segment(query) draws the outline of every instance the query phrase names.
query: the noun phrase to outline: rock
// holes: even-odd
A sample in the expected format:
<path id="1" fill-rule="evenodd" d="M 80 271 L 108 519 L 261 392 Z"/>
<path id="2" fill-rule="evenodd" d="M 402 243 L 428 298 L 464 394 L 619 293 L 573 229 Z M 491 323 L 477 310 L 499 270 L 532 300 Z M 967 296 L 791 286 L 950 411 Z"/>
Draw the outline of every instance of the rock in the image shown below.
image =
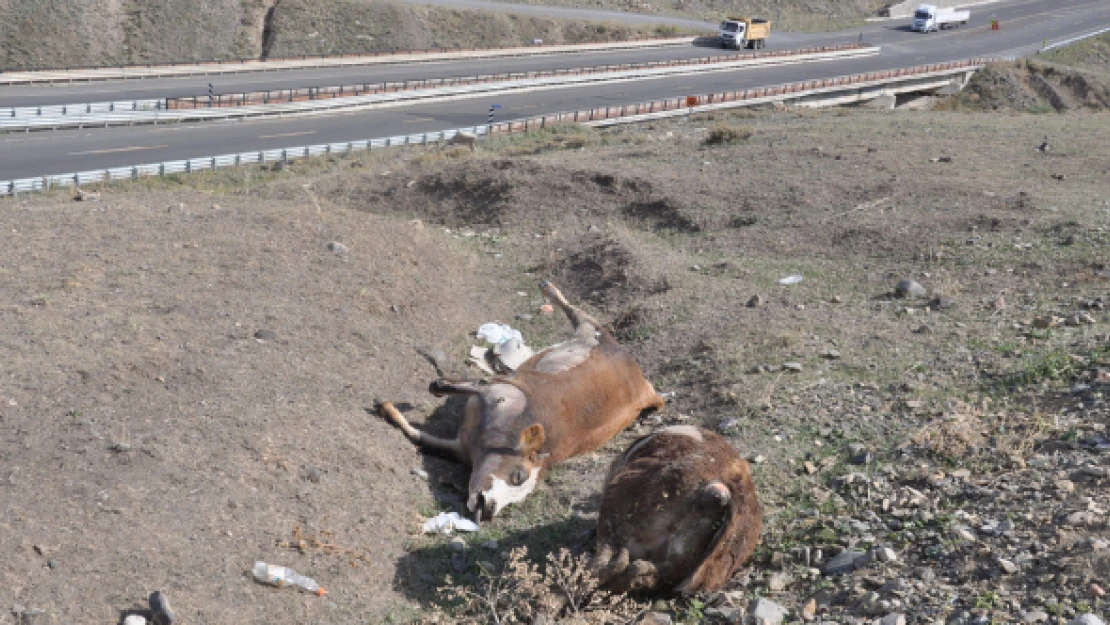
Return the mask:
<path id="1" fill-rule="evenodd" d="M 1105 625 L 1103 620 L 1094 614 L 1086 613 L 1077 616 L 1069 622 L 1069 625 Z"/>
<path id="2" fill-rule="evenodd" d="M 906 625 L 906 619 L 905 615 L 898 613 L 891 613 L 882 618 L 879 625 Z"/>
<path id="3" fill-rule="evenodd" d="M 895 288 L 895 295 L 900 298 L 924 298 L 927 294 L 926 289 L 918 283 L 914 281 L 905 279 L 898 282 Z"/>
<path id="4" fill-rule="evenodd" d="M 942 310 L 950 308 L 955 305 L 955 301 L 953 298 L 943 295 L 938 295 L 929 302 L 929 306 L 933 309 L 938 310 Z"/>
<path id="5" fill-rule="evenodd" d="M 782 365 L 783 371 L 795 373 L 800 373 L 803 369 L 801 364 L 797 362 L 787 362 Z"/>
<path id="6" fill-rule="evenodd" d="M 831 575 L 840 574 L 850 572 L 856 568 L 865 565 L 867 558 L 865 553 L 854 549 L 849 548 L 842 551 L 826 563 L 823 569 L 824 573 Z"/>
<path id="7" fill-rule="evenodd" d="M 306 473 L 306 477 L 309 481 L 314 483 L 318 483 L 322 480 L 323 474 L 322 470 L 317 467 L 313 466 L 309 467 Z"/>
<path id="8" fill-rule="evenodd" d="M 1075 485 L 1072 481 L 1068 480 L 1057 480 L 1054 484 L 1055 489 L 1060 492 L 1065 493 L 1070 493 L 1075 491 Z"/>
<path id="9" fill-rule="evenodd" d="M 898 555 L 896 551 L 888 547 L 882 547 L 875 550 L 874 557 L 881 562 L 886 563 L 896 562 L 898 559 Z"/>
<path id="10" fill-rule="evenodd" d="M 672 625 L 673 621 L 670 615 L 662 612 L 648 612 L 639 622 L 640 625 Z"/>
<path id="11" fill-rule="evenodd" d="M 882 596 L 877 592 L 872 591 L 867 593 L 859 600 L 859 609 L 865 614 L 874 616 L 886 610 L 882 604 Z"/>
<path id="12" fill-rule="evenodd" d="M 148 598 L 148 602 L 150 609 L 152 622 L 156 625 L 173 625 L 176 620 L 175 615 L 164 592 L 160 590 L 150 594 Z"/>
<path id="13" fill-rule="evenodd" d="M 1019 615 L 1021 619 L 1024 623 L 1039 623 L 1048 621 L 1049 616 L 1046 612 L 1039 610 L 1032 611 L 1022 611 Z"/>
<path id="14" fill-rule="evenodd" d="M 409 470 L 411 474 L 423 480 L 427 481 L 429 478 L 429 474 L 425 470 L 418 468 L 413 468 Z"/>
<path id="15" fill-rule="evenodd" d="M 1000 568 L 1006 574 L 1011 575 L 1017 572 L 1019 568 L 1015 563 L 1009 560 L 1002 558 L 998 558 L 997 562 Z"/>
<path id="16" fill-rule="evenodd" d="M 272 341 L 277 340 L 277 335 L 274 331 L 266 329 L 261 329 L 256 331 L 253 335 L 255 339 L 262 341 Z"/>
<path id="17" fill-rule="evenodd" d="M 341 243 L 337 241 L 332 241 L 327 244 L 327 249 L 338 255 L 345 255 L 349 253 L 348 247 Z"/>
<path id="18" fill-rule="evenodd" d="M 748 614 L 756 625 L 780 625 L 785 619 L 787 612 L 785 608 L 771 600 L 764 598 L 758 598 L 750 604 Z"/>
<path id="19" fill-rule="evenodd" d="M 812 598 L 802 607 L 801 614 L 805 621 L 811 621 L 816 618 L 817 608 L 817 603 L 816 599 Z"/>
<path id="20" fill-rule="evenodd" d="M 712 607 L 705 610 L 705 615 L 713 618 L 715 622 L 723 622 L 732 624 L 741 622 L 743 617 L 742 609 L 734 607 L 724 606 L 722 607 Z"/>
<path id="21" fill-rule="evenodd" d="M 834 349 L 829 349 L 822 353 L 823 357 L 830 360 L 838 360 L 842 357 L 839 351 Z"/>
<path id="22" fill-rule="evenodd" d="M 960 540 L 967 542 L 976 542 L 976 536 L 969 528 L 960 526 L 954 529 L 953 534 Z"/>
<path id="23" fill-rule="evenodd" d="M 771 574 L 768 583 L 768 589 L 772 592 L 783 592 L 792 581 L 792 579 L 790 575 L 784 572 L 776 572 Z"/>
<path id="24" fill-rule="evenodd" d="M 1041 329 L 1046 329 L 1058 326 L 1060 321 L 1056 317 L 1049 315 L 1045 315 L 1034 318 L 1032 324 L 1034 328 Z"/>
<path id="25" fill-rule="evenodd" d="M 747 302 L 746 306 L 750 308 L 758 307 L 764 303 L 763 299 L 760 295 L 756 294 L 751 297 Z"/>

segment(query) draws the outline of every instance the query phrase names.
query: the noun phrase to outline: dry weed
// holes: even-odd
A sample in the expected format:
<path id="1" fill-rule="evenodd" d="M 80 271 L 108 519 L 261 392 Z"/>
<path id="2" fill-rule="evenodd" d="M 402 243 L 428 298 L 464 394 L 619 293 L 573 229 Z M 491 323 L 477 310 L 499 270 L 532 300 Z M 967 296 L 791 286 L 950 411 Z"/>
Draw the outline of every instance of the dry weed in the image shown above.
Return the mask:
<path id="1" fill-rule="evenodd" d="M 459 622 L 508 624 L 533 623 L 541 614 L 556 622 L 577 625 L 607 625 L 633 623 L 648 607 L 625 595 L 614 595 L 598 588 L 598 579 L 590 572 L 587 555 L 574 556 L 565 548 L 554 554 L 548 554 L 546 564 L 542 571 L 538 565 L 527 560 L 527 547 L 520 547 L 511 551 L 508 559 L 499 572 L 484 564 L 479 566 L 480 572 L 479 580 L 474 588 L 454 584 L 449 576 L 441 595 L 452 607 L 448 609 Z"/>
<path id="2" fill-rule="evenodd" d="M 934 420 L 913 433 L 910 438 L 912 443 L 938 457 L 957 459 L 967 455 L 983 443 L 982 411 L 961 401 L 952 412 Z"/>
<path id="3" fill-rule="evenodd" d="M 719 124 L 711 127 L 704 142 L 705 145 L 723 145 L 745 141 L 751 137 L 754 133 L 753 129 L 746 127 L 738 127 L 725 124 Z"/>

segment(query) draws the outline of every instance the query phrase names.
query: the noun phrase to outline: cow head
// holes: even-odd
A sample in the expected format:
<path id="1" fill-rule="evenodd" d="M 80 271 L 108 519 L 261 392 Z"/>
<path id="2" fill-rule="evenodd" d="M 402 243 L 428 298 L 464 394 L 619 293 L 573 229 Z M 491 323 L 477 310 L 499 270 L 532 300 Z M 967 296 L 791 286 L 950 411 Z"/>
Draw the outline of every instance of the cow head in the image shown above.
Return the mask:
<path id="1" fill-rule="evenodd" d="M 479 522 L 484 518 L 491 518 L 500 512 L 505 506 L 522 501 L 533 491 L 538 483 L 545 459 L 548 455 L 539 452 L 546 438 L 544 427 L 536 422 L 520 432 L 517 442 L 512 448 L 490 448 L 476 464 L 472 472 L 469 488 L 468 508 L 472 511 Z"/>

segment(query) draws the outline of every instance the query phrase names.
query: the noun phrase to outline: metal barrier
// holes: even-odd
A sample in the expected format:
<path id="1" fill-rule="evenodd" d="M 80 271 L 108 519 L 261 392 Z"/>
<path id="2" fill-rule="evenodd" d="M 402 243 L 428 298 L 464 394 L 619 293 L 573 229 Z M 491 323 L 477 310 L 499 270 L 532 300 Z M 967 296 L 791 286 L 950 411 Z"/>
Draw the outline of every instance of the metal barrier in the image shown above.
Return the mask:
<path id="1" fill-rule="evenodd" d="M 425 145 L 451 139 L 461 131 L 481 136 L 539 130 L 561 124 L 574 123 L 598 124 L 620 119 L 630 122 L 684 114 L 688 111 L 751 105 L 792 97 L 802 98 L 815 94 L 882 86 L 893 81 L 910 80 L 928 76 L 946 76 L 975 70 L 994 59 L 971 60 L 837 77 L 828 79 L 695 96 L 697 106 L 687 107 L 687 98 L 673 98 L 627 105 L 588 109 L 496 123 L 490 125 L 350 142 L 324 144 L 205 157 L 111 169 L 41 176 L 0 182 L 0 196 L 49 190 L 53 188 L 201 171 L 250 164 L 261 164 L 319 155 L 337 154 L 407 145 Z"/>
<path id="2" fill-rule="evenodd" d="M 472 84 L 550 77 L 569 76 L 665 67 L 681 67 L 757 61 L 764 58 L 778 58 L 853 50 L 873 50 L 876 54 L 881 48 L 855 43 L 829 45 L 788 50 L 756 52 L 740 55 L 723 55 L 649 62 L 517 72 L 449 78 L 425 79 L 332 86 L 317 86 L 283 90 L 272 90 L 226 94 L 185 96 L 165 99 L 165 109 L 222 107 L 342 98 L 362 95 Z"/>

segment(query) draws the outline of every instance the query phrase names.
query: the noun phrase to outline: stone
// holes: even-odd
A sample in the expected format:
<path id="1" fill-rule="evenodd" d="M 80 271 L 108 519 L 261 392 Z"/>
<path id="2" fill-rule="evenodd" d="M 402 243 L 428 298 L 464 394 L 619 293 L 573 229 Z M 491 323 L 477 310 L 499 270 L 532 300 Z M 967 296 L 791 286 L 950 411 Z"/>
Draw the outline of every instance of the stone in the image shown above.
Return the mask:
<path id="1" fill-rule="evenodd" d="M 915 281 L 905 279 L 898 282 L 895 288 L 895 295 L 900 298 L 922 298 L 926 296 L 927 292 L 925 288 Z"/>
<path id="2" fill-rule="evenodd" d="M 890 563 L 898 561 L 898 555 L 896 551 L 889 547 L 882 547 L 875 550 L 875 558 L 884 563 Z"/>
<path id="3" fill-rule="evenodd" d="M 1022 611 L 1019 615 L 1021 619 L 1024 623 L 1039 623 L 1048 621 L 1049 615 L 1045 612 L 1041 610 L 1035 610 L 1031 611 Z"/>
<path id="4" fill-rule="evenodd" d="M 1001 570 L 1006 574 L 1011 575 L 1017 572 L 1019 568 L 1015 563 L 1009 560 L 1002 558 L 998 558 L 997 562 Z"/>
<path id="5" fill-rule="evenodd" d="M 274 331 L 266 329 L 261 329 L 256 331 L 253 335 L 255 339 L 262 341 L 273 341 L 277 339 L 277 335 Z"/>
<path id="6" fill-rule="evenodd" d="M 782 369 L 787 372 L 797 373 L 802 371 L 803 369 L 802 365 L 797 362 L 787 362 L 782 365 Z"/>
<path id="7" fill-rule="evenodd" d="M 938 310 L 944 310 L 955 306 L 955 300 L 949 296 L 939 295 L 930 300 L 929 306 L 933 309 Z"/>
<path id="8" fill-rule="evenodd" d="M 758 307 L 764 303 L 763 299 L 759 294 L 754 295 L 747 301 L 746 306 L 750 308 Z"/>
<path id="9" fill-rule="evenodd" d="M 159 590 L 150 594 L 148 598 L 148 602 L 151 613 L 151 620 L 156 625 L 173 625 L 176 621 L 176 616 L 169 603 L 168 599 L 163 591 Z"/>
<path id="10" fill-rule="evenodd" d="M 768 583 L 768 589 L 772 592 L 783 592 L 792 581 L 792 579 L 790 575 L 784 572 L 776 572 L 771 574 Z"/>
<path id="11" fill-rule="evenodd" d="M 967 542 L 976 542 L 976 537 L 969 528 L 965 527 L 956 527 L 953 532 L 956 537 L 960 540 Z"/>
<path id="12" fill-rule="evenodd" d="M 327 244 L 327 249 L 338 255 L 346 255 L 349 251 L 347 246 L 337 241 L 332 241 Z"/>
<path id="13" fill-rule="evenodd" d="M 777 603 L 768 599 L 760 597 L 750 604 L 748 613 L 755 625 L 780 625 L 785 619 L 787 612 L 785 608 Z"/>
<path id="14" fill-rule="evenodd" d="M 841 354 L 838 350 L 834 349 L 828 349 L 823 352 L 822 355 L 825 358 L 829 360 L 837 360 L 841 359 Z"/>
<path id="15" fill-rule="evenodd" d="M 891 613 L 882 618 L 879 625 L 906 625 L 906 616 L 900 613 Z"/>
<path id="16" fill-rule="evenodd" d="M 740 608 L 725 606 L 718 607 L 712 607 L 705 610 L 705 615 L 713 618 L 715 622 L 721 622 L 733 624 L 741 623 L 744 614 Z"/>
<path id="17" fill-rule="evenodd" d="M 647 612 L 639 622 L 640 625 L 672 625 L 673 623 L 672 617 L 668 614 L 661 612 Z"/>
<path id="18" fill-rule="evenodd" d="M 859 566 L 864 565 L 866 559 L 866 554 L 860 551 L 849 548 L 842 551 L 827 562 L 823 568 L 824 574 L 835 575 L 850 572 Z"/>
<path id="19" fill-rule="evenodd" d="M 882 597 L 878 592 L 870 591 L 863 595 L 858 604 L 860 610 L 865 614 L 873 616 L 879 614 L 885 610 L 883 606 Z"/>
<path id="20" fill-rule="evenodd" d="M 425 470 L 418 468 L 410 468 L 410 473 L 420 479 L 427 481 L 429 478 L 429 474 Z"/>
<path id="21" fill-rule="evenodd" d="M 816 618 L 817 608 L 817 604 L 816 599 L 812 598 L 802 607 L 801 614 L 805 621 L 811 621 Z"/>
<path id="22" fill-rule="evenodd" d="M 1094 614 L 1088 613 L 1077 615 L 1068 625 L 1105 625 L 1103 620 Z"/>

